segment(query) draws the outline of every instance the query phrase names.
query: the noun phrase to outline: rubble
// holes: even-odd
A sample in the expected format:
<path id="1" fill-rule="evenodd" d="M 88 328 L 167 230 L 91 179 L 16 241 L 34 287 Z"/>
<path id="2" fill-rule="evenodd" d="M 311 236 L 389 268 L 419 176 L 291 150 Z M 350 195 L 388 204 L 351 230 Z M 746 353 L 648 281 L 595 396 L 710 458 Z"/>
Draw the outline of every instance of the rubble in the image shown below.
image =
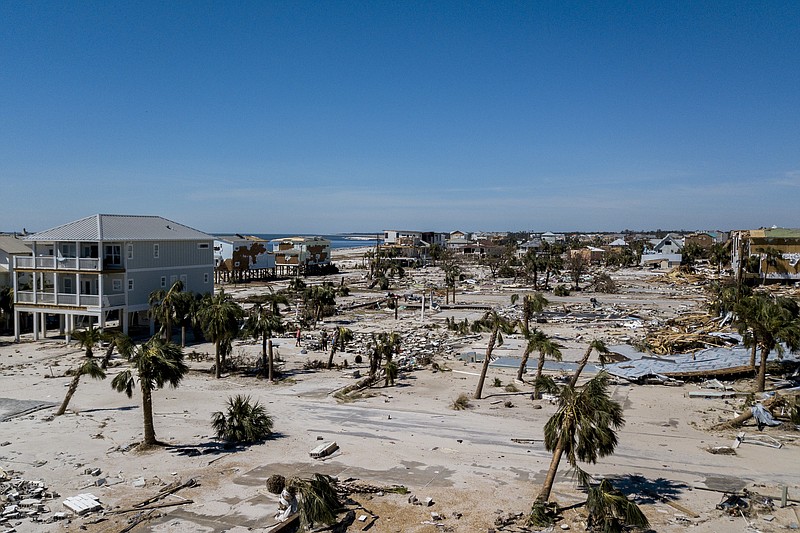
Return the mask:
<path id="1" fill-rule="evenodd" d="M 26 480 L 19 477 L 14 477 L 15 472 L 0 469 L 0 511 L 0 525 L 10 520 L 27 519 L 37 522 L 49 522 L 60 519 L 54 515 L 49 517 L 45 516 L 51 513 L 49 503 L 60 496 L 57 492 L 47 490 L 45 482 L 38 480 Z"/>

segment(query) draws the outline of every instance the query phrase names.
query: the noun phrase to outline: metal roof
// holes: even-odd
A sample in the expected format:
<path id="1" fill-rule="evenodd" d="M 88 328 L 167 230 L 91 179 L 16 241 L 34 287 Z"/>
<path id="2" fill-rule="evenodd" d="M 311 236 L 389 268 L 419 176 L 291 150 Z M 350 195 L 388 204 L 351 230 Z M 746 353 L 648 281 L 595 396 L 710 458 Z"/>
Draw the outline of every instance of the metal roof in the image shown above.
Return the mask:
<path id="1" fill-rule="evenodd" d="M 159 241 L 214 240 L 211 236 L 189 227 L 159 216 L 97 214 L 27 236 L 24 240 L 35 241 Z"/>
<path id="2" fill-rule="evenodd" d="M 631 380 L 637 380 L 650 375 L 662 375 L 670 377 L 686 377 L 721 374 L 740 372 L 749 367 L 750 353 L 749 349 L 740 346 L 732 348 L 710 348 L 698 351 L 693 354 L 680 354 L 657 357 L 642 353 L 639 359 L 604 365 L 605 369 L 609 374 Z M 782 359 L 797 362 L 800 358 L 786 350 Z M 769 361 L 779 360 L 778 354 L 774 350 L 769 357 Z M 612 350 L 619 353 L 619 346 Z M 626 357 L 633 354 L 625 353 Z"/>

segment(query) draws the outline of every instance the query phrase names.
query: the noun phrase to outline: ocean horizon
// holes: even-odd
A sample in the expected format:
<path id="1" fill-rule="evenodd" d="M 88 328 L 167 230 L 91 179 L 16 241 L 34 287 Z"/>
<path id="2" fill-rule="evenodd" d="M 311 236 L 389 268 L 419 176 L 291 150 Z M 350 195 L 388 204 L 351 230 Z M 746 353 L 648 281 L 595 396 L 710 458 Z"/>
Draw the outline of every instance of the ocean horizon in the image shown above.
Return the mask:
<path id="1" fill-rule="evenodd" d="M 267 240 L 300 236 L 307 236 L 311 237 L 316 236 L 322 237 L 330 241 L 332 249 L 359 247 L 366 247 L 375 246 L 378 235 L 382 236 L 382 232 L 370 233 L 348 233 L 332 234 L 298 233 L 269 233 L 265 234 L 261 233 L 237 232 L 226 233 L 222 232 L 216 232 L 212 235 L 250 235 Z"/>

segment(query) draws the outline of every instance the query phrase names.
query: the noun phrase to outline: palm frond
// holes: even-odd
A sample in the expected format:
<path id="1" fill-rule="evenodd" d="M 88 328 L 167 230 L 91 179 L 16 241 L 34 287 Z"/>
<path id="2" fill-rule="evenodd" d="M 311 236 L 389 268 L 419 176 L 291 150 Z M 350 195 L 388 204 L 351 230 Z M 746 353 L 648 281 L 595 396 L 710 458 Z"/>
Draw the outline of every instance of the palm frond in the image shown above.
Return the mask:
<path id="1" fill-rule="evenodd" d="M 300 503 L 299 508 L 301 520 L 305 527 L 309 528 L 316 524 L 333 525 L 336 521 L 337 514 L 342 506 L 335 488 L 335 481 L 329 476 L 318 474 L 314 474 L 311 479 L 294 478 L 289 482 L 289 486 L 295 489 L 299 494 Z"/>

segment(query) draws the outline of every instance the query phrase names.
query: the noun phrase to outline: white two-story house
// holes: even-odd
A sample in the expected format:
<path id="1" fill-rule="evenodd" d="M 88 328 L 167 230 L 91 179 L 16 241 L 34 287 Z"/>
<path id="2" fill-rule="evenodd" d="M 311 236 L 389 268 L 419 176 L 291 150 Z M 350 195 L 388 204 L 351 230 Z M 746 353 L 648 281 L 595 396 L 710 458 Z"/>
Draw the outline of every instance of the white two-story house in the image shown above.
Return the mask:
<path id="1" fill-rule="evenodd" d="M 117 321 L 125 334 L 135 313 L 141 313 L 143 322 L 149 308 L 148 299 L 151 292 L 160 289 L 168 289 L 176 280 L 182 280 L 185 290 L 200 293 L 213 293 L 213 274 L 214 270 L 213 237 L 194 229 L 158 216 L 118 215 L 98 214 L 27 236 L 23 239 L 31 244 L 33 257 L 14 257 L 15 337 L 18 342 L 20 335 L 20 315 L 26 313 L 32 316 L 33 336 L 35 340 L 47 333 L 48 317 L 57 318 L 59 331 L 69 334 L 73 329 L 93 323 L 102 328 L 110 321 Z"/>

